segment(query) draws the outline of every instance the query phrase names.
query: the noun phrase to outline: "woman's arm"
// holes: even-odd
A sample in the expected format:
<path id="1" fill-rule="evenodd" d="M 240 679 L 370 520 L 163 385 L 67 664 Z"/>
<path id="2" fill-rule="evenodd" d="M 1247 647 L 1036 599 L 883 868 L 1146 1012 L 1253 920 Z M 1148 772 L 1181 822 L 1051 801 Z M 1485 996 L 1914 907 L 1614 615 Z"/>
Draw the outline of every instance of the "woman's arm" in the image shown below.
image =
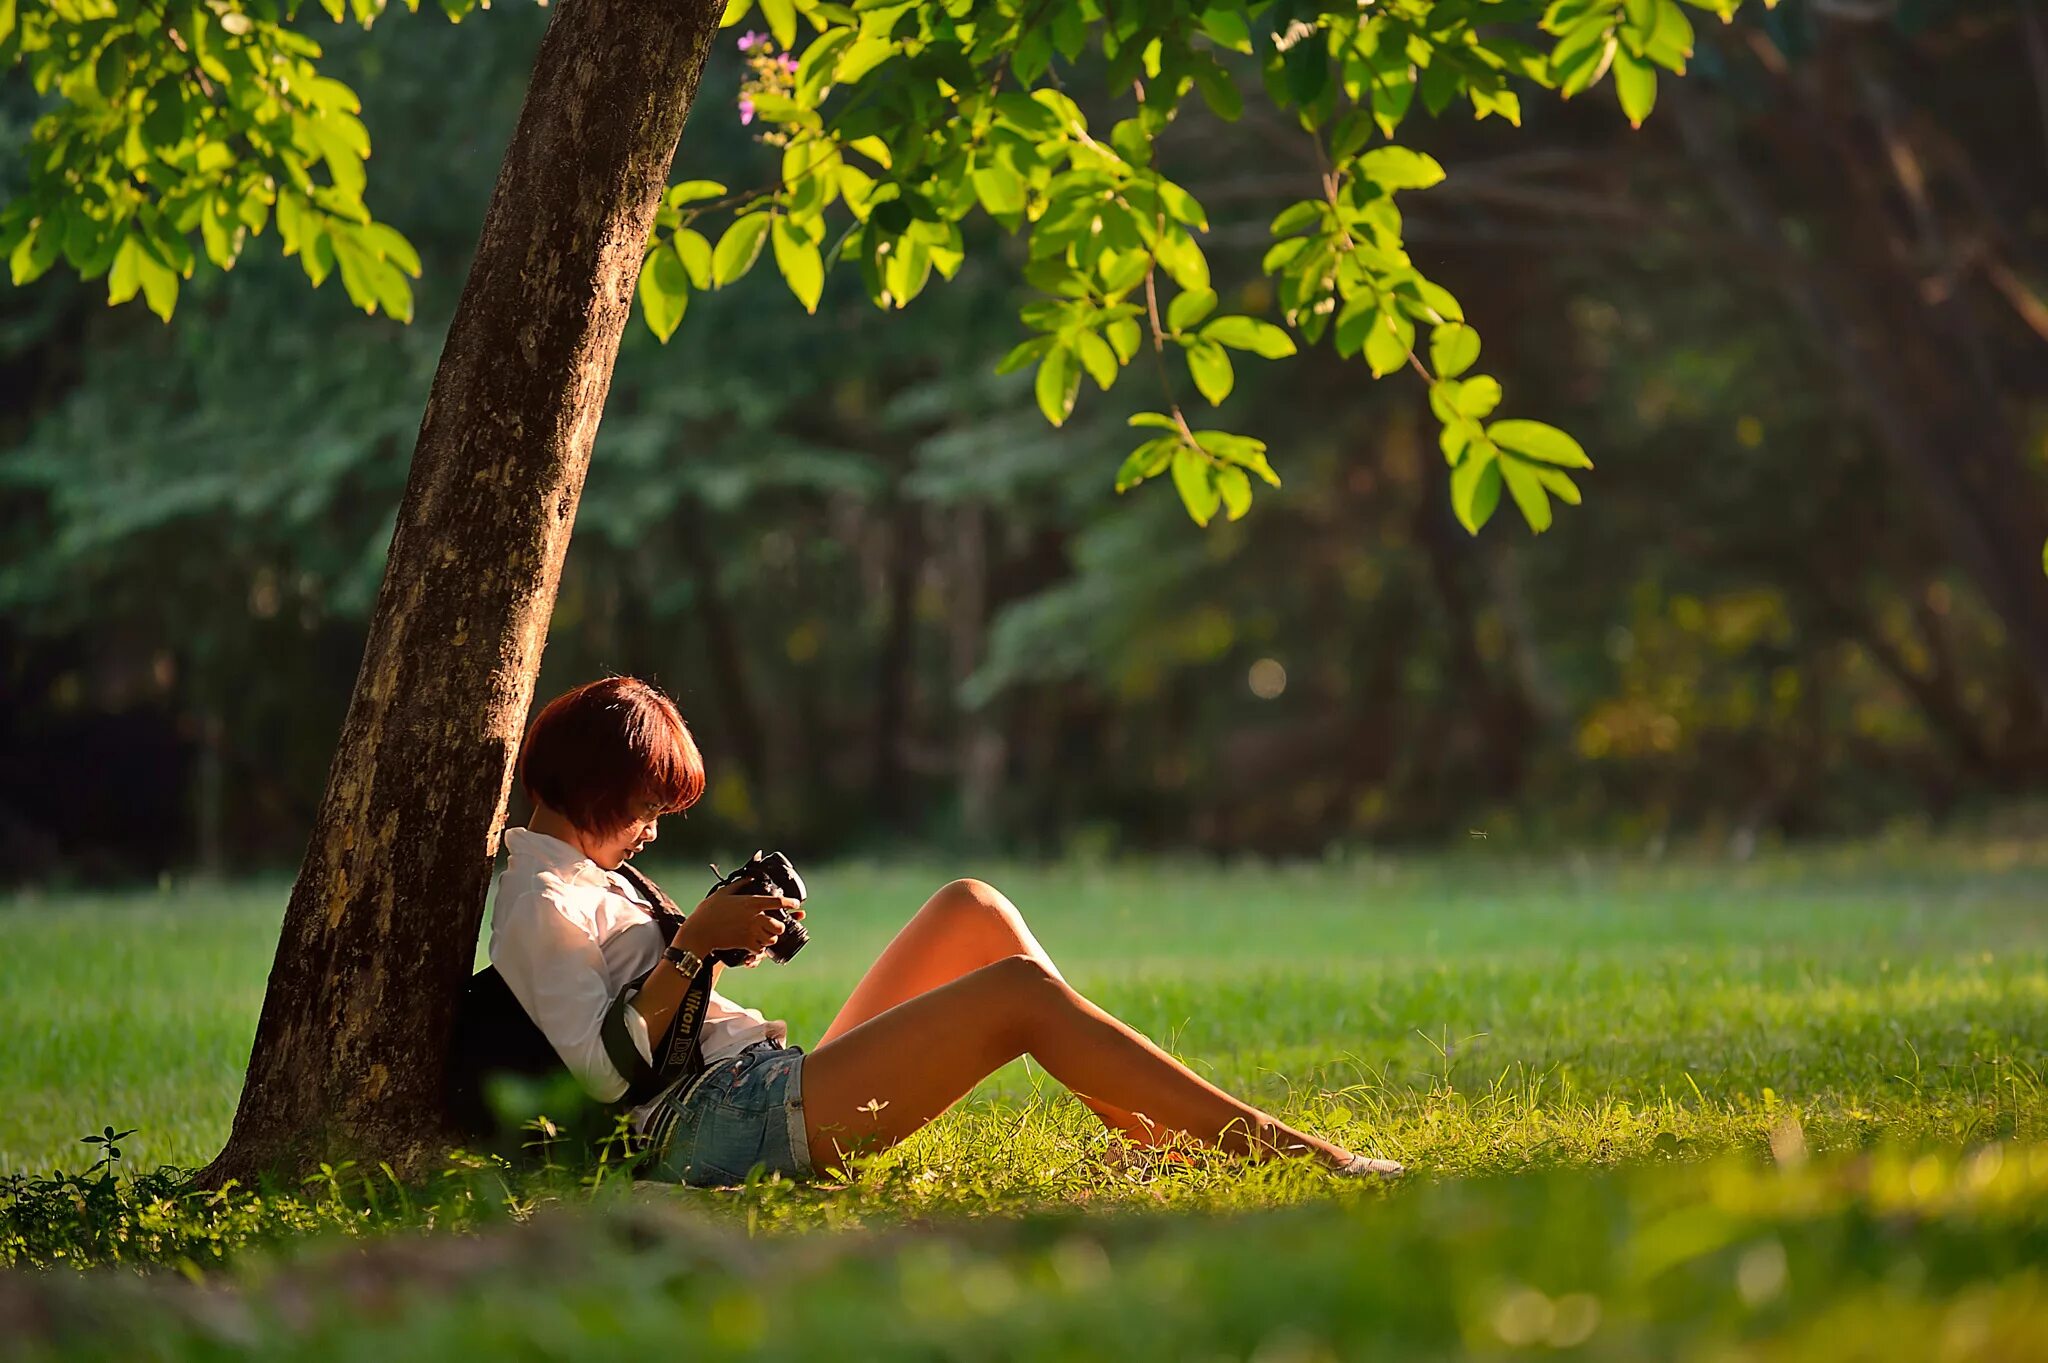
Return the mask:
<path id="1" fill-rule="evenodd" d="M 767 949 L 780 935 L 784 925 L 766 910 L 775 908 L 797 920 L 804 915 L 797 901 L 769 896 L 741 895 L 716 892 L 704 900 L 675 933 L 671 945 L 706 959 L 713 952 L 737 946 L 754 953 Z M 650 1039 L 664 1036 L 691 982 L 665 957 L 646 979 L 631 1005 L 645 1022 Z M 715 964 L 712 985 L 716 986 L 718 968 Z"/>

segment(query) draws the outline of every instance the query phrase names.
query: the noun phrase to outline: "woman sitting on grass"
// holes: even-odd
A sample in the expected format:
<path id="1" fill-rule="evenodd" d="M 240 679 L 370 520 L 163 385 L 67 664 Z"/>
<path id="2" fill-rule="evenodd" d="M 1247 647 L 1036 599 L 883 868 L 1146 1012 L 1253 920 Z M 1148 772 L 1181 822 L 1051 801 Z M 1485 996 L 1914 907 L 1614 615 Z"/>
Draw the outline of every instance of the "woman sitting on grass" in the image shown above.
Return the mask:
<path id="1" fill-rule="evenodd" d="M 1289 1127 L 1213 1086 L 1069 986 L 1010 901 L 984 882 L 962 879 L 944 886 L 925 903 L 867 971 L 811 1054 L 787 1044 L 787 1026 L 711 993 L 700 1038 L 706 1069 L 634 1108 L 635 1129 L 653 1135 L 650 1176 L 700 1185 L 738 1184 L 757 1166 L 798 1179 L 844 1170 L 847 1157 L 887 1147 L 922 1128 L 1004 1063 L 1028 1053 L 1112 1128 L 1139 1145 L 1158 1145 L 1178 1134 L 1252 1158 L 1306 1154 L 1340 1174 L 1394 1176 L 1402 1171 Z M 657 818 L 695 804 L 706 784 L 699 752 L 673 701 L 643 681 L 613 676 L 555 698 L 535 720 L 520 754 L 519 776 L 536 809 L 527 827 L 506 830 L 509 865 L 499 880 L 489 952 L 494 965 L 573 1073 L 599 1101 L 617 1102 L 630 1084 L 608 1055 L 602 1032 L 614 1000 L 634 979 L 647 977 L 619 1015 L 643 1058 L 666 1032 L 701 960 L 723 949 L 742 949 L 755 960 L 784 930 L 771 908 L 802 916 L 795 901 L 714 890 L 665 943 L 650 907 L 618 867 L 655 840 Z"/>

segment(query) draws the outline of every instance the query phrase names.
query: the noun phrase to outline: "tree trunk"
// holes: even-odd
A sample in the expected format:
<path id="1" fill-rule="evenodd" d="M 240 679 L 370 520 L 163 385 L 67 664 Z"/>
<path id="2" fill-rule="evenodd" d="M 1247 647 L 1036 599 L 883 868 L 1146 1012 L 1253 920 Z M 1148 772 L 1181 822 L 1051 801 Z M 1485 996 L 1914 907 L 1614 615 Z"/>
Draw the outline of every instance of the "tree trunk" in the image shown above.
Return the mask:
<path id="1" fill-rule="evenodd" d="M 200 1179 L 207 1184 L 304 1170 L 319 1160 L 389 1161 L 401 1173 L 416 1172 L 445 1145 L 442 1085 L 455 1004 L 474 951 L 511 777 L 578 500 L 654 213 L 723 8 L 722 0 L 565 0 L 548 28 L 431 391 L 358 677 L 300 874 L 292 892 L 230 1141 Z"/>

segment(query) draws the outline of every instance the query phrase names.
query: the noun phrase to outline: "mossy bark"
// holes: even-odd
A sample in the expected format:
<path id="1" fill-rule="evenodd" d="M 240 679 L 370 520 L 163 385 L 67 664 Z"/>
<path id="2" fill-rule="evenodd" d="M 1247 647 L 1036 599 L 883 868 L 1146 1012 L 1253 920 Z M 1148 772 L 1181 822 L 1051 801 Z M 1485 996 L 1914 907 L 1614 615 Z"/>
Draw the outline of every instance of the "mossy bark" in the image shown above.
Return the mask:
<path id="1" fill-rule="evenodd" d="M 584 477 L 655 211 L 723 9 L 723 0 L 561 0 L 548 28 L 431 391 L 357 680 L 280 939 L 230 1140 L 201 1178 L 208 1184 L 301 1172 L 323 1160 L 389 1161 L 401 1174 L 420 1171 L 447 1143 L 442 1091 L 455 1005 L 477 940 L 510 782 Z"/>

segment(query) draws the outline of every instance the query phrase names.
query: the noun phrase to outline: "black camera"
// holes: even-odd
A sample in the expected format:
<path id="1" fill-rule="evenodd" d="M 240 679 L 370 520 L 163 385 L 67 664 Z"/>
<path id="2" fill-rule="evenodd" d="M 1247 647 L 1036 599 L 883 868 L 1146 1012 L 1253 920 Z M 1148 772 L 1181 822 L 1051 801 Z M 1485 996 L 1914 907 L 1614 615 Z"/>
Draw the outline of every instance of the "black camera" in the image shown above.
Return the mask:
<path id="1" fill-rule="evenodd" d="M 801 877 L 787 857 L 779 851 L 764 855 L 758 851 L 745 864 L 719 879 L 711 888 L 715 892 L 723 887 L 736 894 L 775 896 L 803 902 L 807 897 L 807 890 Z M 768 949 L 768 955 L 778 963 L 787 964 L 809 941 L 805 927 L 778 908 L 766 910 L 785 924 L 782 934 Z M 711 953 L 710 960 L 735 966 L 744 964 L 749 953 L 739 948 L 729 948 Z"/>

